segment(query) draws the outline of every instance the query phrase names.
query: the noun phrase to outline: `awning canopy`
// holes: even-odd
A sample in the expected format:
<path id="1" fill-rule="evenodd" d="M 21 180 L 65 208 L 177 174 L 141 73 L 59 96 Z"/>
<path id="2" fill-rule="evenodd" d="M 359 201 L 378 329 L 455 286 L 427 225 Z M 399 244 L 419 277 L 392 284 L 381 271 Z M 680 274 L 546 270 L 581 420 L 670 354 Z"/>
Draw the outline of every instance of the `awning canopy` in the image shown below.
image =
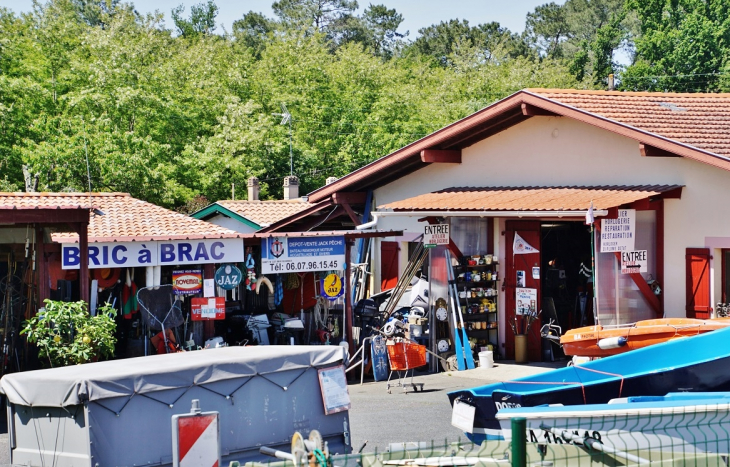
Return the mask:
<path id="1" fill-rule="evenodd" d="M 681 193 L 682 185 L 644 185 L 640 186 L 612 186 L 506 187 L 454 187 L 378 206 L 378 210 L 391 210 L 395 212 L 465 211 L 492 212 L 532 211 L 550 213 L 585 213 L 593 203 L 593 210 L 604 210 L 625 205 L 648 198 L 654 199 L 670 197 L 678 198 Z"/>

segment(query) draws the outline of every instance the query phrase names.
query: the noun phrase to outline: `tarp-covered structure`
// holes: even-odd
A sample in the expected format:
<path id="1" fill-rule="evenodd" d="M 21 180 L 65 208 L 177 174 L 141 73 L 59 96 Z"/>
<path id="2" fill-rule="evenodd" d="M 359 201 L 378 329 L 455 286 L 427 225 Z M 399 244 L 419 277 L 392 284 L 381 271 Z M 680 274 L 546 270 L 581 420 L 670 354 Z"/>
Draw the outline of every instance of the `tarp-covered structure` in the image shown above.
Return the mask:
<path id="1" fill-rule="evenodd" d="M 104 362 L 5 375 L 0 382 L 0 391 L 8 397 L 8 426 L 11 442 L 11 460 L 13 464 L 70 466 L 89 465 L 172 465 L 171 416 L 189 413 L 192 399 L 199 399 L 202 411 L 220 411 L 222 461 L 260 459 L 259 446 L 264 445 L 286 448 L 296 430 L 306 435 L 313 429 L 320 431 L 332 452 L 350 452 L 347 411 L 326 415 L 317 370 L 346 364 L 346 350 L 337 346 L 258 346 L 254 347 L 232 347 Z"/>

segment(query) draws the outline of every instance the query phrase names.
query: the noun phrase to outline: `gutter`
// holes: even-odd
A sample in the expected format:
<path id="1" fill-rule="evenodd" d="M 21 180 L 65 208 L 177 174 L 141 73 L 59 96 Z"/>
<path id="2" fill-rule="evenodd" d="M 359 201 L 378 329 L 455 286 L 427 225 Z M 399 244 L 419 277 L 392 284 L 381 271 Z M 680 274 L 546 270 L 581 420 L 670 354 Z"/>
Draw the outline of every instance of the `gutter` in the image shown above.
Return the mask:
<path id="1" fill-rule="evenodd" d="M 356 230 L 364 230 L 375 227 L 377 224 L 379 217 L 391 216 L 410 217 L 499 217 L 520 218 L 527 217 L 531 218 L 546 217 L 581 217 L 585 218 L 589 210 L 549 211 L 505 211 L 501 210 L 493 211 L 453 211 L 447 210 L 445 211 L 394 211 L 372 212 L 373 220 L 367 223 L 356 226 Z M 609 210 L 595 210 L 594 208 L 593 213 L 594 217 L 607 216 Z"/>

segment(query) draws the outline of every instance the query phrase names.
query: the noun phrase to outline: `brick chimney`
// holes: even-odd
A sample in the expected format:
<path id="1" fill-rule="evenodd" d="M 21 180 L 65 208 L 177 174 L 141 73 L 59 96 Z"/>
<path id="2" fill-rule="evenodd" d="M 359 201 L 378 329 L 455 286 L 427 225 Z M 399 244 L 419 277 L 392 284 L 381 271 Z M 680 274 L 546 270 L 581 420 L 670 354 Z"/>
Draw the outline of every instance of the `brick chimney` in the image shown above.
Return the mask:
<path id="1" fill-rule="evenodd" d="M 247 184 L 248 186 L 248 200 L 250 201 L 255 200 L 259 200 L 260 187 L 258 177 L 250 177 Z"/>
<path id="2" fill-rule="evenodd" d="M 328 185 L 337 181 L 339 179 L 336 177 L 328 177 L 326 180 L 326 185 Z"/>
<path id="3" fill-rule="evenodd" d="M 299 198 L 299 179 L 295 176 L 288 176 L 284 178 L 283 193 L 283 199 L 288 200 Z"/>

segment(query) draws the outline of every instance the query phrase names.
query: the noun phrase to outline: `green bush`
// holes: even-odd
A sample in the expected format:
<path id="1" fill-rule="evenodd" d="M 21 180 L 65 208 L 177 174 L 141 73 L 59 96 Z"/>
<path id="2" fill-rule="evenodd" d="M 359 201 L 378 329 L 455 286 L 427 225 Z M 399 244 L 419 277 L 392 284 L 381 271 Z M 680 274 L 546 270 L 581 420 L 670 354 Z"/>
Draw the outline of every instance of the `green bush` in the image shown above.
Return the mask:
<path id="1" fill-rule="evenodd" d="M 24 327 L 21 333 L 26 335 L 29 342 L 37 345 L 41 362 L 48 362 L 51 367 L 55 367 L 86 363 L 112 357 L 116 342 L 114 335 L 116 327 L 114 319 L 116 312 L 114 308 L 108 304 L 98 307 L 96 316 L 89 316 L 86 301 L 65 302 L 45 300 L 45 308 L 40 310 L 36 316 L 24 322 Z"/>

